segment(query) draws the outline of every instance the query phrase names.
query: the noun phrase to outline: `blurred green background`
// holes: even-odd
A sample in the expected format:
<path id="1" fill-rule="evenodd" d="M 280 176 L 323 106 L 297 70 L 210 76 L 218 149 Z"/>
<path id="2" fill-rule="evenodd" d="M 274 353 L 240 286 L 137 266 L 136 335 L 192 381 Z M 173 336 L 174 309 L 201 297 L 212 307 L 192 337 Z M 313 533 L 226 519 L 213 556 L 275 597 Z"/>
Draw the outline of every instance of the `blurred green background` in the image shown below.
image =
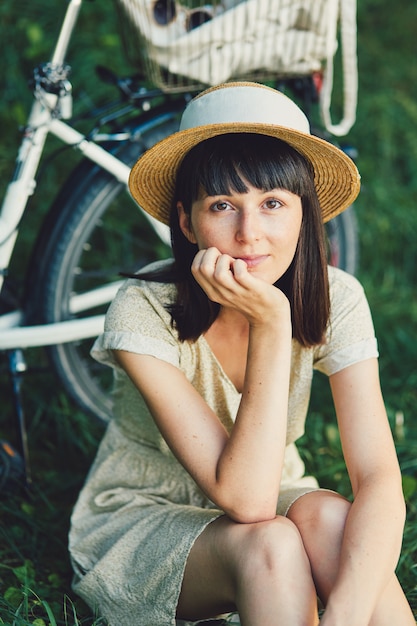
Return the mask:
<path id="1" fill-rule="evenodd" d="M 417 61 L 416 57 L 417 3 L 407 0 L 396 6 L 388 0 L 360 0 L 358 9 L 359 99 L 357 122 L 345 141 L 356 147 L 363 185 L 356 207 L 360 238 L 360 267 L 357 273 L 368 294 L 379 342 L 382 386 L 402 468 L 408 515 L 398 575 L 415 610 L 417 603 L 417 263 Z M 35 486 L 32 498 L 0 494 L 0 623 L 13 624 L 78 623 L 100 623 L 71 592 L 66 540 L 70 511 L 101 434 L 101 428 L 71 405 L 46 368 L 29 376 L 25 384 L 25 406 L 28 416 L 29 442 Z M 48 59 L 66 3 L 58 0 L 2 0 L 0 7 L 0 39 L 2 47 L 0 117 L 0 191 L 2 196 L 11 173 L 19 140 L 18 125 L 24 125 L 32 97 L 26 83 L 35 64 Z M 93 69 L 100 63 L 124 75 L 134 71 L 123 54 L 112 0 L 85 1 L 68 59 L 76 70 L 72 79 L 78 112 L 106 98 L 110 88 L 101 84 Z M 307 434 L 300 444 L 309 470 L 317 474 L 322 484 L 349 493 L 330 399 L 324 380 L 316 379 Z M 22 236 L 15 263 L 20 268 L 28 254 L 37 226 L 76 157 L 65 153 L 65 159 L 45 163 L 38 192 L 22 225 Z M 0 438 L 14 440 L 11 403 L 5 361 L 0 362 L 0 394 L 3 410 L 0 417 Z M 29 359 L 44 366 L 43 352 L 32 351 Z M 52 139 L 47 152 L 51 153 L 57 146 Z"/>

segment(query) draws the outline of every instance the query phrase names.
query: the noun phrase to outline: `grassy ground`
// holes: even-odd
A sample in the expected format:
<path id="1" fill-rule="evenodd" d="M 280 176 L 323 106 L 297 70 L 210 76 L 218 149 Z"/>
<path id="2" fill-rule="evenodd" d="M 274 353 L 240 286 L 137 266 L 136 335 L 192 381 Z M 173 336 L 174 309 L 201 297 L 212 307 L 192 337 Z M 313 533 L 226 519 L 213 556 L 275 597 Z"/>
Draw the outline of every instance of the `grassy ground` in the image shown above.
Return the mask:
<path id="1" fill-rule="evenodd" d="M 413 0 L 406 0 L 399 11 L 393 12 L 389 0 L 362 0 L 359 9 L 359 50 L 361 83 L 358 120 L 348 139 L 359 151 L 359 166 L 363 179 L 363 190 L 357 205 L 361 244 L 361 264 L 359 276 L 365 286 L 373 312 L 381 353 L 381 380 L 402 469 L 407 508 L 407 521 L 398 573 L 411 604 L 417 612 L 417 336 L 416 258 L 417 216 L 413 203 L 417 184 L 417 79 L 412 47 L 414 43 L 412 28 L 417 16 L 417 6 Z M 72 594 L 70 587 L 71 574 L 66 545 L 70 512 L 101 435 L 101 428 L 72 406 L 55 382 L 42 351 L 31 351 L 27 354 L 32 369 L 24 381 L 25 398 L 34 489 L 29 496 L 21 492 L 0 493 L 0 624 L 32 625 L 55 624 L 100 624 L 86 606 Z M 16 122 L 23 122 L 28 98 L 21 87 L 32 61 L 46 56 L 49 49 L 49 33 L 54 31 L 50 1 L 40 0 L 19 11 L 19 2 L 4 0 L 0 8 L 0 19 L 5 60 L 10 70 L 0 81 L 3 96 L 0 110 L 3 132 L 0 153 L 1 189 L 9 175 L 17 141 L 15 130 Z M 306 436 L 300 443 L 308 468 L 316 474 L 323 485 L 349 493 L 332 407 L 325 381 L 319 376 L 315 382 Z M 83 60 L 81 82 L 89 82 L 92 62 L 119 62 L 118 41 L 112 30 L 112 14 L 108 8 L 98 20 L 98 7 L 86 5 L 86 18 L 81 23 L 84 35 L 75 43 L 74 58 Z M 10 390 L 4 358 L 0 363 L 0 437 L 15 442 Z M 39 214 L 47 206 L 62 173 L 47 167 L 42 195 L 34 207 Z M 94 50 L 93 58 L 84 58 L 86 48 Z"/>

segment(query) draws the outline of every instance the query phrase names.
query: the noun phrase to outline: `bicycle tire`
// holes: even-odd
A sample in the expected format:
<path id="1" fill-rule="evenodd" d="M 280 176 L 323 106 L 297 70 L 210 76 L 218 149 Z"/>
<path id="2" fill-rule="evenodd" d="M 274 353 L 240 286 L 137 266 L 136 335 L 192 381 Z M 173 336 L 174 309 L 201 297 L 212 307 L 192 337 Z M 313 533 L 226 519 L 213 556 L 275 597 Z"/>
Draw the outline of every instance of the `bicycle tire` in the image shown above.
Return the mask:
<path id="1" fill-rule="evenodd" d="M 112 281 L 120 281 L 119 271 L 132 272 L 152 261 L 170 255 L 170 248 L 162 242 L 128 193 L 125 185 L 89 161 L 83 160 L 71 175 L 58 195 L 49 213 L 35 247 L 29 267 L 37 269 L 29 276 L 27 317 L 31 323 L 51 323 L 71 319 L 76 316 L 70 310 L 70 296 Z M 111 417 L 111 397 L 112 375 L 110 369 L 94 362 L 89 353 L 93 340 L 84 340 L 47 347 L 47 352 L 53 367 L 66 392 L 83 411 L 105 422 Z M 141 154 L 152 145 L 178 128 L 178 112 L 175 106 L 144 125 L 142 118 L 132 133 L 139 139 L 118 146 L 113 152 L 127 164 L 132 165 Z M 83 315 L 104 313 L 110 303 L 106 303 L 98 309 L 83 311 Z"/>
<path id="2" fill-rule="evenodd" d="M 53 204 L 37 242 L 29 268 L 37 268 L 30 276 L 27 301 L 27 316 L 32 323 L 51 323 L 73 318 L 69 305 L 71 294 L 101 284 L 103 280 L 120 280 L 119 271 L 135 271 L 147 263 L 170 254 L 170 249 L 163 245 L 127 193 L 125 186 L 91 162 L 83 161 L 70 176 Z M 111 398 L 112 374 L 110 368 L 97 364 L 89 355 L 92 339 L 50 346 L 47 351 L 54 369 L 67 394 L 85 412 L 107 423 L 112 411 Z M 329 261 L 353 274 L 357 266 L 357 233 L 354 209 L 350 208 L 325 226 L 329 237 Z M 150 146 L 177 129 L 177 107 L 142 127 L 143 119 L 137 128 L 138 140 L 118 147 L 115 151 L 118 157 L 130 165 Z M 100 311 L 94 310 L 94 314 L 105 311 L 108 305 L 103 305 Z"/>
<path id="3" fill-rule="evenodd" d="M 355 274 L 359 265 L 359 252 L 358 229 L 354 205 L 352 205 L 343 212 L 326 224 L 326 230 L 329 248 L 329 260 L 330 264 L 340 268 L 351 274 Z"/>

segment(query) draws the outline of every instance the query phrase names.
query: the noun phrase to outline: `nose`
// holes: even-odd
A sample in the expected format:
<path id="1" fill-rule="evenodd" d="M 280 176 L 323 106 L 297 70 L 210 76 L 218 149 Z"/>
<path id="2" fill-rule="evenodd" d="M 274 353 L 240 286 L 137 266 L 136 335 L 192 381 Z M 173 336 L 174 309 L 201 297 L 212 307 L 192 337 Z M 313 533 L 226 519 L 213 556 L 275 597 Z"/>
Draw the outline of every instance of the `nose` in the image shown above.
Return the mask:
<path id="1" fill-rule="evenodd" d="M 257 211 L 244 210 L 239 213 L 236 237 L 237 240 L 244 243 L 249 243 L 260 240 L 262 234 L 262 228 L 261 217 Z"/>

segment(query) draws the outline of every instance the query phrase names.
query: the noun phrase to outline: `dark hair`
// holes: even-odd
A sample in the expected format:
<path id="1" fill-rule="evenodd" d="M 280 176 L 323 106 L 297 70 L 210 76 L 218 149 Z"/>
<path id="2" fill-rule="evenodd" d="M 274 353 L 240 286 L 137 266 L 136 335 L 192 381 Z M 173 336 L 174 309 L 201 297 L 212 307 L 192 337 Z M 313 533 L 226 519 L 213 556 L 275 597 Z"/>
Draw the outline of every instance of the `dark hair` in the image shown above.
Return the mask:
<path id="1" fill-rule="evenodd" d="M 178 171 L 170 221 L 174 263 L 172 270 L 161 273 L 139 273 L 140 278 L 170 281 L 177 283 L 177 299 L 169 309 L 181 340 L 195 340 L 211 326 L 219 312 L 220 306 L 210 300 L 191 274 L 191 265 L 198 248 L 187 240 L 180 228 L 176 206 L 178 201 L 182 202 L 185 212 L 190 214 L 193 202 L 199 198 L 202 189 L 209 195 L 223 195 L 232 192 L 243 193 L 247 191 L 246 182 L 255 187 L 266 191 L 276 188 L 283 188 L 301 197 L 303 215 L 299 239 L 294 258 L 289 268 L 276 284 L 287 296 L 291 304 L 293 335 L 304 347 L 322 343 L 329 316 L 330 308 L 325 237 L 320 208 L 314 184 L 314 172 L 309 161 L 285 142 L 265 135 L 238 133 L 215 136 L 200 143 L 185 156 Z"/>

